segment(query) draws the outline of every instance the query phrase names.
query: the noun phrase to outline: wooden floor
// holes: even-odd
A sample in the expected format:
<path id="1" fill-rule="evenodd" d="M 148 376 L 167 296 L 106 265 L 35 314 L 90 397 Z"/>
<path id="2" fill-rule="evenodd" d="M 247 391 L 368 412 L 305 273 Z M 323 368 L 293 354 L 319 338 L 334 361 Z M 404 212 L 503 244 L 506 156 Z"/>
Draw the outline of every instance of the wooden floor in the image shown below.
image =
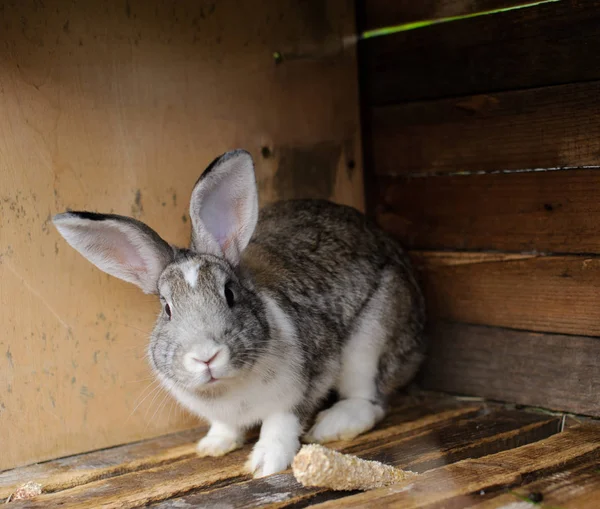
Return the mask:
<path id="1" fill-rule="evenodd" d="M 217 459 L 197 458 L 194 453 L 195 442 L 205 430 L 189 431 L 129 445 L 58 460 L 0 473 L 0 501 L 9 497 L 18 485 L 34 480 L 43 486 L 43 494 L 30 500 L 9 502 L 7 508 L 127 508 L 145 506 L 156 508 L 187 508 L 316 507 L 323 508 L 370 507 L 429 508 L 526 509 L 534 507 L 528 496 L 544 497 L 538 508 L 600 508 L 600 423 L 482 402 L 429 394 L 400 397 L 389 416 L 373 431 L 352 441 L 330 444 L 336 449 L 403 467 L 423 474 L 403 485 L 362 493 L 342 493 L 301 487 L 289 471 L 260 480 L 251 480 L 242 470 L 253 441 L 243 449 Z"/>

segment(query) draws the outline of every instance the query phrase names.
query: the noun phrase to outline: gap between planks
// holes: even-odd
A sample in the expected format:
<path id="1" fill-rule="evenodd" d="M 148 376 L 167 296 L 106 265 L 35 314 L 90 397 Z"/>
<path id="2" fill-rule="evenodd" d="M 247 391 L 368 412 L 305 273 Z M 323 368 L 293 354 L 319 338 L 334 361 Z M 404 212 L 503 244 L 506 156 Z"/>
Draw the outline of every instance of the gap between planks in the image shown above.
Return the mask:
<path id="1" fill-rule="evenodd" d="M 438 410 L 418 417 L 423 411 L 421 406 L 395 408 L 387 422 L 373 432 L 365 435 L 350 443 L 338 443 L 331 446 L 370 458 L 396 463 L 408 461 L 416 469 L 427 468 L 468 457 L 483 455 L 518 446 L 522 443 L 541 439 L 558 432 L 559 418 L 499 410 L 490 414 L 483 406 L 473 404 Z M 188 458 L 174 463 L 84 484 L 64 491 L 43 495 L 23 505 L 16 503 L 12 507 L 59 507 L 65 505 L 73 508 L 106 507 L 134 507 L 183 495 L 193 491 L 204 490 L 204 493 L 192 494 L 187 497 L 208 497 L 207 490 L 231 497 L 231 490 L 243 490 L 244 473 L 242 467 L 249 447 L 221 458 Z M 305 498 L 308 494 L 291 489 L 290 495 Z M 249 485 L 254 486 L 259 482 L 252 480 Z M 293 477 L 287 473 L 293 486 Z"/>
<path id="2" fill-rule="evenodd" d="M 356 508 L 369 507 L 375 503 L 379 509 L 390 507 L 401 507 L 405 509 L 421 509 L 437 507 L 443 507 L 457 497 L 465 497 L 474 503 L 482 490 L 498 490 L 504 487 L 516 487 L 522 484 L 525 479 L 532 480 L 555 474 L 579 463 L 598 461 L 600 457 L 600 427 L 593 425 L 575 427 L 539 442 L 523 446 L 517 449 L 501 452 L 478 459 L 468 459 L 437 469 L 426 472 L 417 478 L 393 487 L 370 491 L 314 506 L 319 509 Z M 447 507 L 464 507 L 464 505 L 455 506 L 448 504 Z M 489 505 L 485 508 L 491 507 L 501 507 L 496 505 Z M 512 502 L 519 501 L 511 498 Z"/>
<path id="3" fill-rule="evenodd" d="M 129 473 L 169 465 L 175 462 L 195 458 L 195 443 L 208 429 L 203 427 L 131 444 L 55 460 L 16 469 L 0 472 L 0 500 L 5 499 L 20 485 L 31 480 L 38 482 L 44 486 L 44 492 L 55 492 Z M 393 422 L 401 427 L 402 432 L 407 432 L 415 428 L 433 425 L 437 422 L 480 411 L 480 406 L 461 405 L 449 398 L 442 398 L 432 393 L 424 397 L 407 397 L 402 399 L 403 403 L 394 405 L 382 424 Z M 384 436 L 396 429 L 392 427 L 373 431 L 374 436 Z M 369 439 L 364 435 L 354 440 L 357 444 Z M 248 438 L 256 437 L 256 433 L 251 433 Z M 205 462 L 214 461 L 206 457 Z"/>
<path id="4" fill-rule="evenodd" d="M 438 422 L 435 426 L 419 429 L 405 435 L 382 437 L 370 443 L 340 448 L 345 452 L 355 454 L 367 459 L 381 461 L 418 472 L 469 457 L 477 457 L 516 446 L 515 437 L 526 443 L 549 436 L 558 431 L 558 419 L 538 419 L 530 415 L 524 418 L 530 423 L 511 423 L 511 419 L 519 419 L 524 413 L 496 413 L 475 417 L 468 412 L 453 422 Z M 325 499 L 344 497 L 348 493 L 336 493 L 323 489 L 301 487 L 290 473 L 285 473 L 271 478 L 255 480 L 203 493 L 192 494 L 175 500 L 166 500 L 152 507 L 163 509 L 182 507 L 218 507 L 224 505 L 231 509 L 261 507 L 268 502 L 270 508 L 304 506 Z M 340 444 L 331 444 L 338 450 Z M 454 444 L 448 443 L 454 438 Z"/>

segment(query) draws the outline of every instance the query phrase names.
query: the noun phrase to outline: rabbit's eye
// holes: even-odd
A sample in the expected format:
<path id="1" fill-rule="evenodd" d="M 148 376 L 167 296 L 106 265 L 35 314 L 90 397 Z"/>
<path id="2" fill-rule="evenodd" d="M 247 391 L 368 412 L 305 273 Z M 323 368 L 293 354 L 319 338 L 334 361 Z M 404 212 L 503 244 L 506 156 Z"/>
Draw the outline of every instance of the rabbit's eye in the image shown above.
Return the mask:
<path id="1" fill-rule="evenodd" d="M 171 308 L 170 307 L 168 303 L 166 303 L 164 308 L 165 312 L 170 320 L 172 316 Z"/>
<path id="2" fill-rule="evenodd" d="M 227 303 L 230 308 L 234 307 L 235 301 L 233 292 L 227 284 L 225 288 L 224 292 Z"/>

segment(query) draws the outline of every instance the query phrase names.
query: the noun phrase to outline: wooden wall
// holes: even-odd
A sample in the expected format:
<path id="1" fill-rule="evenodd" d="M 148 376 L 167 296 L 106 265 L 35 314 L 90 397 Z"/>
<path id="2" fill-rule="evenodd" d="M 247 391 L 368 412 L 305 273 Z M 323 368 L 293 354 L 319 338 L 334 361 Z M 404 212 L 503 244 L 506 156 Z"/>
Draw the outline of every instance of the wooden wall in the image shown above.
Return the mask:
<path id="1" fill-rule="evenodd" d="M 410 247 L 421 273 L 429 307 L 432 346 L 423 381 L 430 388 L 600 416 L 600 166 L 600 0 L 563 0 L 506 12 L 460 20 L 364 41 L 360 51 L 364 104 L 369 208 L 381 225 Z M 423 2 L 372 0 L 361 5 L 363 28 L 464 14 L 528 3 L 520 0 L 491 1 L 428 0 Z"/>
<path id="2" fill-rule="evenodd" d="M 354 33 L 354 6 L 351 0 L 260 0 L 182 1 L 152 0 L 15 0 L 0 2 L 0 469 L 121 443 L 197 425 L 197 421 L 184 415 L 164 394 L 156 391 L 144 358 L 148 332 L 152 327 L 158 303 L 130 285 L 104 275 L 66 245 L 49 222 L 52 215 L 69 207 L 133 215 L 154 227 L 169 241 L 186 245 L 189 236 L 188 197 L 197 176 L 216 155 L 234 147 L 244 147 L 255 155 L 262 203 L 289 197 L 324 197 L 363 208 L 363 195 L 355 56 L 352 48 L 341 52 L 341 38 Z M 277 65 L 272 53 L 311 52 L 310 58 L 285 59 Z"/>

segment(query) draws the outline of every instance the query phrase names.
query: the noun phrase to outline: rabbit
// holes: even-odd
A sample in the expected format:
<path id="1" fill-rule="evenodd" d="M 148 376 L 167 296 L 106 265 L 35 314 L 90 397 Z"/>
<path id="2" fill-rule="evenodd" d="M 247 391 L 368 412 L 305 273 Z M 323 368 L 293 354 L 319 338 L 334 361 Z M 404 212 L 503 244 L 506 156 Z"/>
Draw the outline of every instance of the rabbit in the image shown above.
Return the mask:
<path id="1" fill-rule="evenodd" d="M 316 199 L 281 201 L 259 210 L 253 159 L 245 150 L 232 150 L 215 159 L 202 174 L 193 188 L 190 205 L 192 232 L 189 249 L 171 246 L 152 229 L 136 219 L 110 214 L 71 211 L 56 215 L 52 222 L 69 244 L 102 271 L 139 286 L 146 294 L 158 294 L 162 307 L 150 338 L 148 359 L 157 378 L 181 405 L 210 424 L 209 432 L 197 444 L 199 456 L 220 456 L 243 446 L 245 430 L 260 424 L 260 435 L 245 465 L 251 475 L 262 477 L 287 469 L 303 441 L 320 443 L 350 439 L 373 428 L 385 415 L 389 396 L 413 379 L 425 356 L 423 297 L 408 259 L 399 245 L 354 208 Z M 339 395 L 336 403 L 313 418 L 333 390 Z"/>

